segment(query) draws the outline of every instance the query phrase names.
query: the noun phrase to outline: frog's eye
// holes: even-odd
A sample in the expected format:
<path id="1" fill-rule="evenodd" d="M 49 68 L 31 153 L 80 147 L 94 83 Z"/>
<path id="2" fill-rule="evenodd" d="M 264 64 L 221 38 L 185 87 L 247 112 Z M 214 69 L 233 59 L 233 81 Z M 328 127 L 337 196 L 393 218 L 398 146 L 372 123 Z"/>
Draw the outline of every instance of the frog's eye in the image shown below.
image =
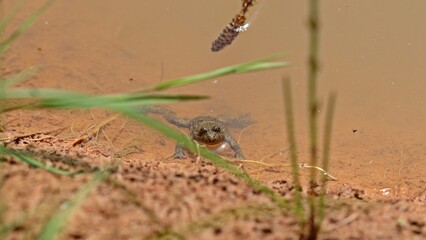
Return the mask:
<path id="1" fill-rule="evenodd" d="M 204 127 L 203 127 L 199 129 L 198 134 L 200 136 L 205 135 L 203 134 L 207 133 L 207 129 Z"/>
<path id="2" fill-rule="evenodd" d="M 221 132 L 221 128 L 218 126 L 214 126 L 212 129 L 213 131 L 217 133 Z"/>

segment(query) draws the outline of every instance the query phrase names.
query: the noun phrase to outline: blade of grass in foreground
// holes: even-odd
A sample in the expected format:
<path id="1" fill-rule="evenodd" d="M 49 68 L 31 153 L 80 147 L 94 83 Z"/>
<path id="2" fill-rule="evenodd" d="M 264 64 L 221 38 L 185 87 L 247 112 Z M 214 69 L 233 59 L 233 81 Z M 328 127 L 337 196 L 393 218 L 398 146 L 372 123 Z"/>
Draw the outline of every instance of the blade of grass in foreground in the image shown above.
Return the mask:
<path id="1" fill-rule="evenodd" d="M 11 156 L 21 161 L 30 165 L 31 166 L 43 169 L 56 174 L 69 176 L 75 174 L 75 173 L 44 165 L 43 163 L 36 160 L 24 154 L 20 153 L 17 151 L 12 150 L 0 145 L 0 155 L 4 154 L 7 155 Z"/>
<path id="2" fill-rule="evenodd" d="M 9 12 L 0 22 L 0 34 L 3 34 L 6 28 L 10 23 L 13 18 L 14 18 L 21 8 L 24 2 L 28 0 L 19 0 L 19 1 L 15 3 L 13 7 Z M 2 4 L 1 0 L 0 3 L 1 4 Z"/>
<path id="3" fill-rule="evenodd" d="M 40 240 L 47 240 L 56 239 L 62 231 L 64 227 L 68 222 L 72 215 L 83 203 L 91 191 L 92 191 L 110 175 L 108 169 L 103 171 L 99 171 L 94 173 L 89 181 L 85 184 L 69 199 L 65 203 L 61 205 L 60 209 L 55 213 L 45 225 L 41 233 L 37 239 Z"/>
<path id="4" fill-rule="evenodd" d="M 112 108 L 134 106 L 148 105 L 166 103 L 172 103 L 187 100 L 197 100 L 207 98 L 204 96 L 184 96 L 146 95 L 143 93 L 135 93 L 95 96 L 91 96 L 81 93 L 57 89 L 30 89 L 17 88 L 19 89 L 6 89 L 0 97 L 7 98 L 38 98 L 43 101 L 36 104 L 31 103 L 22 106 L 28 108 L 88 108 L 93 107 Z M 286 62 L 267 62 L 276 59 L 281 55 L 274 55 L 269 57 L 264 58 L 237 65 L 215 70 L 211 72 L 187 77 L 175 80 L 168 81 L 147 89 L 145 92 L 151 90 L 164 90 L 170 88 L 189 84 L 212 78 L 234 73 L 239 73 L 264 70 L 283 67 L 289 64 Z M 10 108 L 9 110 L 13 110 L 17 108 Z"/>
<path id="5" fill-rule="evenodd" d="M 144 91 L 154 91 L 163 90 L 176 87 L 196 83 L 205 80 L 226 75 L 238 73 L 244 73 L 248 72 L 279 68 L 285 67 L 290 64 L 287 62 L 269 62 L 282 56 L 280 55 L 274 55 L 271 56 L 232 66 L 222 68 L 209 72 L 181 78 L 160 83 L 154 86 L 143 90 Z"/>
<path id="6" fill-rule="evenodd" d="M 173 103 L 191 100 L 199 100 L 206 99 L 206 96 L 188 95 L 168 95 L 136 93 L 116 94 L 93 96 L 77 92 L 58 89 L 40 88 L 16 88 L 12 89 L 5 89 L 0 97 L 7 99 L 13 99 L 32 98 L 38 101 L 21 107 L 30 108 L 109 108 L 134 107 L 147 105 Z M 16 108 L 6 108 L 2 111 L 13 110 Z"/>
<path id="7" fill-rule="evenodd" d="M 309 129 L 310 141 L 309 145 L 310 153 L 310 163 L 313 167 L 317 165 L 318 149 L 318 111 L 317 88 L 319 60 L 318 55 L 319 51 L 319 10 L 320 0 L 309 0 L 309 17 L 308 21 L 309 35 L 309 46 L 308 69 L 308 94 L 307 98 L 308 102 Z M 308 227 L 307 232 L 302 233 L 304 239 L 317 239 L 319 231 L 318 220 L 318 206 L 314 195 L 310 194 L 308 197 L 309 208 Z M 314 192 L 314 187 L 317 183 L 316 169 L 312 168 L 310 172 L 310 184 L 311 192 Z"/>
<path id="8" fill-rule="evenodd" d="M 303 206 L 302 197 L 300 191 L 301 187 L 299 173 L 299 167 L 297 153 L 295 132 L 295 128 L 294 124 L 292 100 L 290 79 L 283 79 L 283 93 L 284 98 L 285 114 L 287 126 L 288 139 L 289 149 L 291 160 L 293 181 L 296 189 L 295 194 L 295 210 L 302 228 L 305 224 L 305 215 Z"/>
<path id="9" fill-rule="evenodd" d="M 5 88 L 10 86 L 24 81 L 35 75 L 35 74 L 38 70 L 38 68 L 34 67 L 29 67 L 31 68 L 22 71 L 12 76 L 0 80 L 0 89 L 4 91 Z"/>
<path id="10" fill-rule="evenodd" d="M 332 128 L 334 111 L 335 109 L 336 98 L 336 94 L 330 94 L 328 100 L 324 131 L 324 137 L 322 163 L 322 167 L 326 173 L 327 171 L 328 173 L 329 158 L 331 139 Z M 327 181 L 327 176 L 323 174 L 321 181 L 321 192 L 318 205 L 319 217 L 320 219 L 318 223 L 318 227 L 321 227 L 321 224 L 324 219 L 325 215 L 325 201 Z"/>
<path id="11" fill-rule="evenodd" d="M 206 96 L 184 95 L 154 95 L 132 94 L 121 94 L 117 95 L 90 96 L 77 98 L 73 97 L 67 98 L 61 98 L 47 99 L 42 101 L 38 104 L 40 107 L 51 108 L 110 108 L 133 107 L 158 104 L 176 103 L 181 101 L 196 100 L 206 99 Z"/>
<path id="12" fill-rule="evenodd" d="M 53 2 L 53 0 L 47 0 L 46 2 L 21 24 L 10 36 L 0 43 L 0 54 L 1 54 L 6 50 L 8 49 L 11 44 L 35 22 L 43 13 Z"/>
<path id="13" fill-rule="evenodd" d="M 10 86 L 27 80 L 35 74 L 38 70 L 37 68 L 33 67 L 30 68 L 22 71 L 12 76 L 2 79 L 0 79 L 0 99 L 4 99 L 6 96 L 6 92 L 8 92 Z M 30 99 L 32 100 L 14 100 L 11 99 L 7 100 L 1 100 L 0 103 L 0 113 L 4 111 L 6 109 L 11 109 L 9 110 L 24 108 L 25 106 L 33 104 L 33 103 L 37 101 Z"/>

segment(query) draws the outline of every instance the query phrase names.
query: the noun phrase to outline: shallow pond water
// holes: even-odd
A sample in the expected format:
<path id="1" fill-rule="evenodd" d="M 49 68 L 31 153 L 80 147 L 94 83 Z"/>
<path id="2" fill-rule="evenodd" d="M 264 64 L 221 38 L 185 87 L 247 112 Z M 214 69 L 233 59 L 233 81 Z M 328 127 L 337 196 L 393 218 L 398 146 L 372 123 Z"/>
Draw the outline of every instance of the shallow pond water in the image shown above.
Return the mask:
<path id="1" fill-rule="evenodd" d="M 258 123 L 242 132 L 234 132 L 249 159 L 263 159 L 269 163 L 288 163 L 286 149 L 287 145 L 282 98 L 281 78 L 291 76 L 295 101 L 298 148 L 302 163 L 308 161 L 306 106 L 307 9 L 304 1 L 261 1 L 250 10 L 250 27 L 238 36 L 233 44 L 218 52 L 210 52 L 211 43 L 240 9 L 240 1 L 219 0 L 215 1 L 136 1 L 73 0 L 56 2 L 12 48 L 6 57 L 3 70 L 9 74 L 35 65 L 40 66 L 40 73 L 26 84 L 31 86 L 68 88 L 95 93 L 128 92 L 170 79 L 208 71 L 221 67 L 247 61 L 277 53 L 285 53 L 284 60 L 291 62 L 291 66 L 284 69 L 229 76 L 211 80 L 192 86 L 174 89 L 173 93 L 192 93 L 212 96 L 210 100 L 169 106 L 181 116 L 190 117 L 204 114 L 219 115 L 233 115 L 249 113 Z M 387 188 L 387 194 L 412 195 L 424 188 L 424 173 L 426 169 L 426 107 L 425 81 L 426 69 L 423 65 L 426 60 L 426 29 L 421 26 L 426 20 L 425 1 L 405 2 L 394 0 L 368 2 L 328 0 L 321 6 L 321 27 L 319 116 L 322 120 L 327 97 L 330 92 L 336 92 L 338 97 L 332 144 L 330 172 L 342 182 L 362 186 L 371 194 L 382 195 Z M 174 143 L 134 123 L 117 123 L 110 127 L 110 135 L 119 134 L 115 148 L 119 149 L 127 140 L 136 138 L 136 143 L 144 147 L 144 158 L 165 159 L 173 149 Z M 81 131 L 103 119 L 104 115 L 85 111 L 56 112 L 57 116 L 33 127 L 38 129 L 60 123 Z M 24 9 L 21 19 L 42 1 L 31 1 Z M 257 177 L 266 180 L 280 177 L 277 173 L 262 172 Z M 42 113 L 37 113 L 38 118 L 46 116 Z M 156 135 L 153 141 L 149 134 Z"/>

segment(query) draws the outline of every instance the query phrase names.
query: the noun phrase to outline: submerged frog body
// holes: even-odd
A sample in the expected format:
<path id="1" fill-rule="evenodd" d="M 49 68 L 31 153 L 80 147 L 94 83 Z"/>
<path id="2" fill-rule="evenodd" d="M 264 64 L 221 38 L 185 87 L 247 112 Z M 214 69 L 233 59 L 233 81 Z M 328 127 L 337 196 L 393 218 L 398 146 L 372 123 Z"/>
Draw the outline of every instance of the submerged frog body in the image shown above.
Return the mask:
<path id="1" fill-rule="evenodd" d="M 178 118 L 175 113 L 165 108 L 150 107 L 147 112 L 159 114 L 163 116 L 169 123 L 182 128 L 188 128 L 191 138 L 202 144 L 209 146 L 219 145 L 223 143 L 228 143 L 231 148 L 235 153 L 235 158 L 243 159 L 244 155 L 238 143 L 231 135 L 225 124 L 229 121 L 231 125 L 242 127 L 253 123 L 253 121 L 247 119 L 247 116 L 234 119 L 221 120 L 221 119 L 210 116 L 199 116 L 192 119 Z M 174 158 L 178 158 L 180 159 L 185 158 L 185 152 L 183 148 L 179 143 L 175 149 Z"/>

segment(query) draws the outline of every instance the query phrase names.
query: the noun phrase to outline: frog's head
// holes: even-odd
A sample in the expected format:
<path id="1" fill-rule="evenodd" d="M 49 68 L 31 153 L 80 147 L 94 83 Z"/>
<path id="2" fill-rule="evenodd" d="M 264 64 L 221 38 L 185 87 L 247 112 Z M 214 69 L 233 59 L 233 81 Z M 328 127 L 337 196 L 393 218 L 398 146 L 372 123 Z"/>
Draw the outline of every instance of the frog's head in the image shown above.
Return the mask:
<path id="1" fill-rule="evenodd" d="M 214 119 L 204 119 L 197 122 L 195 122 L 190 131 L 191 131 L 191 135 L 193 139 L 201 143 L 203 143 L 207 145 L 215 145 L 221 143 L 225 141 L 225 126 L 220 122 Z"/>

